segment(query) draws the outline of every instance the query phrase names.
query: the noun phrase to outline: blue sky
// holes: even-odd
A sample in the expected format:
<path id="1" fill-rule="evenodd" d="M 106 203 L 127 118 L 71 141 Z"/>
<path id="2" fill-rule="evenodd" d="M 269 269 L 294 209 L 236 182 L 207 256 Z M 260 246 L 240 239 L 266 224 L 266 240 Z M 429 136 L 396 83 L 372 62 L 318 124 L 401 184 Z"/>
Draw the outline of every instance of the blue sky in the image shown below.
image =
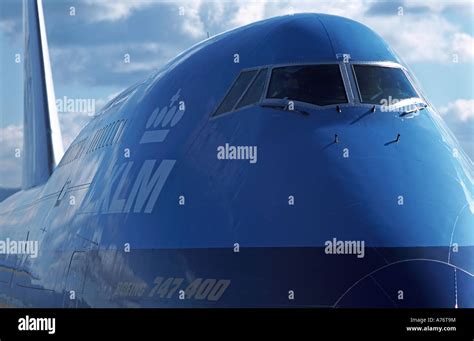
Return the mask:
<path id="1" fill-rule="evenodd" d="M 140 1 L 43 0 L 55 88 L 57 98 L 95 99 L 97 110 L 116 94 L 133 83 L 143 78 L 180 52 L 211 35 L 269 17 L 301 12 L 317 12 L 341 15 L 364 23 L 380 34 L 402 57 L 416 76 L 427 96 L 442 115 L 461 143 L 466 152 L 474 159 L 474 3 L 470 1 L 368 1 L 361 0 L 333 1 Z M 16 186 L 20 184 L 21 158 L 15 158 L 15 148 L 21 148 L 21 133 L 23 98 L 23 65 L 15 63 L 15 54 L 23 51 L 22 14 L 22 2 L 17 0 L 5 0 L 0 3 L 0 126 L 0 186 Z M 85 112 L 59 113 L 65 148 L 90 118 Z M 123 63 L 124 54 L 130 54 L 130 64 Z"/>

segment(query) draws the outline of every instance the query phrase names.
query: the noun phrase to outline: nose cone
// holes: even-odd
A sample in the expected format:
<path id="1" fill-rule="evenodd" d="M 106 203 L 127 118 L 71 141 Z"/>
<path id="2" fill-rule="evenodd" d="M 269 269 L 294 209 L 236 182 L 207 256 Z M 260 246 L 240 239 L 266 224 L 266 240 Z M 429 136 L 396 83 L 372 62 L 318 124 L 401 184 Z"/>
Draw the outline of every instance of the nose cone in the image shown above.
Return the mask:
<path id="1" fill-rule="evenodd" d="M 237 145 L 256 144 L 258 148 L 258 162 L 254 165 L 232 164 L 235 176 L 228 176 L 228 169 L 221 171 L 223 184 L 238 184 L 232 187 L 232 198 L 226 208 L 228 223 L 240 244 L 260 250 L 262 257 L 249 257 L 248 263 L 256 266 L 251 276 L 270 283 L 260 286 L 278 288 L 277 292 L 287 292 L 288 288 L 296 290 L 302 305 L 319 305 L 340 307 L 395 306 L 430 307 L 474 307 L 474 238 L 472 166 L 437 116 L 427 108 L 416 115 L 400 116 L 399 112 L 372 112 L 369 107 L 341 107 L 341 113 L 334 108 L 323 110 L 307 109 L 309 114 L 262 108 L 242 110 L 231 126 L 237 130 L 245 128 L 247 134 L 254 137 L 232 141 Z M 212 230 L 214 236 L 221 228 Z"/>
<path id="2" fill-rule="evenodd" d="M 328 172 L 328 180 L 335 188 L 328 194 L 339 201 L 337 212 L 326 215 L 333 229 L 327 232 L 327 239 L 334 237 L 350 240 L 363 240 L 366 247 L 382 260 L 381 264 L 371 266 L 365 277 L 360 275 L 338 304 L 342 306 L 357 306 L 378 305 L 390 297 L 389 305 L 406 306 L 435 306 L 440 307 L 473 306 L 474 282 L 474 216 L 472 166 L 437 115 L 428 109 L 411 116 L 400 116 L 400 112 L 376 112 L 364 111 L 359 108 L 346 110 L 344 123 L 331 122 L 314 133 L 328 141 L 337 133 L 337 141 L 328 144 L 318 141 Z M 411 296 L 406 297 L 407 290 Z"/>
<path id="3" fill-rule="evenodd" d="M 331 130 L 338 132 L 338 142 L 323 150 L 330 176 L 334 184 L 338 183 L 338 195 L 347 205 L 348 217 L 360 226 L 370 225 L 374 243 L 386 246 L 448 246 L 452 243 L 451 238 L 462 235 L 457 242 L 466 245 L 474 245 L 474 230 L 467 228 L 474 226 L 473 215 L 474 211 L 472 173 L 472 166 L 437 120 L 434 113 L 426 111 L 411 117 L 400 117 L 399 113 L 376 112 L 362 118 L 359 110 L 348 124 L 336 125 L 324 129 L 326 134 Z M 375 225 L 380 233 L 373 234 Z"/>

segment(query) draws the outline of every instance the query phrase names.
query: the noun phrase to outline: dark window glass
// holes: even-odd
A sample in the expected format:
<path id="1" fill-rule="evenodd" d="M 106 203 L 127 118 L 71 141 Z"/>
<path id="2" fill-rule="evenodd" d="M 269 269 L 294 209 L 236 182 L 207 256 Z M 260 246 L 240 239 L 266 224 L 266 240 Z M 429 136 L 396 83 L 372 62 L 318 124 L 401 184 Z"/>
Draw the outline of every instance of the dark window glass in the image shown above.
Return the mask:
<path id="1" fill-rule="evenodd" d="M 239 108 L 244 106 L 253 104 L 257 103 L 260 99 L 264 89 L 266 81 L 267 75 L 267 69 L 259 70 L 259 74 L 256 77 L 252 84 L 247 91 L 238 104 L 236 108 Z"/>
<path id="2" fill-rule="evenodd" d="M 374 65 L 354 65 L 354 70 L 360 94 L 360 98 L 361 102 L 373 104 L 384 104 L 385 101 L 401 100 L 409 98 L 418 97 L 418 95 L 413 88 L 403 71 L 398 68 L 376 66 Z"/>
<path id="3" fill-rule="evenodd" d="M 294 100 L 323 106 L 333 104 L 347 103 L 347 99 L 342 78 L 338 64 L 332 65 L 315 65 L 293 66 L 277 68 L 273 69 L 268 91 L 267 98 L 276 98 Z"/>
<path id="4" fill-rule="evenodd" d="M 234 83 L 232 87 L 216 111 L 214 116 L 227 112 L 231 111 L 234 106 L 241 96 L 255 75 L 257 70 L 242 72 Z"/>

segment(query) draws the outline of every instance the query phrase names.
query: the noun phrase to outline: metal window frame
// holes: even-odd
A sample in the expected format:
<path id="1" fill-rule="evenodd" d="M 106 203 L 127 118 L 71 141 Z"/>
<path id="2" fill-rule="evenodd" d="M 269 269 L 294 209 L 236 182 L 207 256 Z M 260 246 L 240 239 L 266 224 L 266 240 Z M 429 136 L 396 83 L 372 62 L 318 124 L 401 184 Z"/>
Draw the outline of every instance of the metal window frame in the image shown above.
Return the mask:
<path id="1" fill-rule="evenodd" d="M 269 68 L 265 67 L 260 67 L 248 86 L 244 91 L 242 95 L 238 100 L 232 109 L 231 112 L 237 111 L 247 107 L 252 106 L 261 102 L 264 96 L 268 80 L 269 72 Z M 262 91 L 258 100 L 254 103 L 248 104 L 244 106 L 237 108 L 240 103 L 245 96 L 256 81 L 261 72 L 266 72 L 264 83 L 263 91 Z"/>
<path id="2" fill-rule="evenodd" d="M 324 110 L 339 107 L 357 106 L 364 107 L 380 106 L 381 104 L 363 103 L 354 67 L 356 65 L 369 65 L 401 69 L 404 73 L 413 89 L 421 100 L 428 104 L 428 102 L 418 88 L 411 75 L 408 69 L 399 63 L 388 61 L 352 61 L 346 62 L 339 60 L 329 60 L 331 61 L 282 63 L 276 64 L 270 64 L 247 68 L 242 69 L 225 94 L 223 98 L 209 118 L 213 119 L 231 114 L 254 105 L 260 105 L 263 103 L 272 103 L 283 104 L 288 101 L 284 99 L 275 99 L 267 97 L 272 75 L 274 69 L 285 67 L 297 66 L 320 65 L 339 65 L 340 75 L 343 82 L 346 98 L 346 102 L 326 105 L 323 106 L 301 101 L 293 100 L 293 102 L 299 106 L 306 107 L 315 110 Z M 257 71 L 232 108 L 228 111 L 216 115 L 216 112 L 227 97 L 243 72 Z M 259 100 L 255 103 L 238 108 L 238 105 L 261 72 L 266 69 L 267 74 L 264 87 Z"/>
<path id="3" fill-rule="evenodd" d="M 357 99 L 359 104 L 363 106 L 381 106 L 381 104 L 378 104 L 363 102 L 357 78 L 356 72 L 354 66 L 363 65 L 383 67 L 389 68 L 393 68 L 401 70 L 405 76 L 415 92 L 420 99 L 427 104 L 427 101 L 414 82 L 407 68 L 400 64 L 393 62 L 351 62 L 350 64 L 352 71 L 352 75 L 355 85 L 357 92 Z"/>
<path id="4" fill-rule="evenodd" d="M 340 61 L 322 61 L 318 62 L 310 62 L 300 63 L 302 62 L 273 64 L 264 65 L 242 69 L 227 91 L 223 98 L 210 117 L 212 119 L 219 117 L 225 116 L 254 105 L 258 105 L 265 101 L 287 101 L 283 99 L 268 99 L 267 96 L 272 74 L 274 69 L 278 68 L 296 66 L 319 65 L 339 65 L 340 74 L 344 87 L 346 98 L 346 102 L 342 103 L 326 105 L 322 106 L 310 103 L 293 100 L 296 104 L 310 107 L 314 109 L 325 109 L 338 106 L 344 106 L 353 105 L 354 97 L 351 81 L 344 62 Z M 227 97 L 241 75 L 245 72 L 249 72 L 251 71 L 257 71 L 239 98 L 234 105 L 231 110 L 221 113 L 216 115 L 216 112 Z M 267 73 L 264 88 L 258 101 L 254 103 L 238 108 L 237 107 L 240 102 L 247 93 L 249 89 L 253 84 L 260 73 L 266 69 Z"/>
<path id="5" fill-rule="evenodd" d="M 246 92 L 248 88 L 253 82 L 255 78 L 259 73 L 259 69 L 261 69 L 261 67 L 254 67 L 250 68 L 242 69 L 234 80 L 221 101 L 220 100 L 219 104 L 213 112 L 211 116 L 212 117 L 219 117 L 228 113 L 229 113 L 233 112 L 235 107 L 242 97 Z M 216 114 L 220 107 L 224 102 L 227 98 L 227 97 L 236 84 L 241 75 L 246 72 L 250 72 L 252 71 L 256 71 L 256 72 L 251 79 L 249 83 L 244 90 L 230 110 L 219 114 Z"/>
<path id="6" fill-rule="evenodd" d="M 264 92 L 264 99 L 270 101 L 274 100 L 287 101 L 283 99 L 268 98 L 268 89 L 271 81 L 271 77 L 274 69 L 288 67 L 297 66 L 330 65 L 339 65 L 339 69 L 342 82 L 343 82 L 344 90 L 346 97 L 346 102 L 342 103 L 338 103 L 325 105 L 319 105 L 311 103 L 294 100 L 290 100 L 295 103 L 306 106 L 311 107 L 314 109 L 324 109 L 339 106 L 345 106 L 350 104 L 350 99 L 352 98 L 351 93 L 348 92 L 348 88 L 346 83 L 347 80 L 344 76 L 344 63 L 340 61 L 333 61 L 329 62 L 317 62 L 295 63 L 275 64 L 270 67 L 270 76 L 267 81 L 267 85 Z"/>

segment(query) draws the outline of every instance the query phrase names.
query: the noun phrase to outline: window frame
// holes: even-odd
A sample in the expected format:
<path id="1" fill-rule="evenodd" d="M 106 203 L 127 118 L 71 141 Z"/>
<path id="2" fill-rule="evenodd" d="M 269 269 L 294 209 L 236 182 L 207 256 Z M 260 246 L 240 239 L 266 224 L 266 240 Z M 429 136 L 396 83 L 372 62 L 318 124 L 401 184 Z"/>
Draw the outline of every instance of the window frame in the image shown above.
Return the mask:
<path id="1" fill-rule="evenodd" d="M 338 106 L 343 106 L 347 105 L 351 103 L 351 99 L 353 94 L 348 91 L 348 83 L 350 85 L 348 81 L 344 76 L 345 68 L 343 65 L 345 63 L 338 61 L 334 61 L 330 62 L 304 63 L 294 63 L 278 65 L 273 65 L 270 70 L 270 76 L 267 82 L 264 92 L 264 98 L 266 103 L 274 103 L 285 102 L 289 100 L 274 98 L 269 98 L 267 97 L 272 74 L 274 69 L 297 66 L 307 66 L 330 65 L 338 65 L 342 82 L 344 87 L 344 90 L 346 98 L 346 102 L 342 103 L 338 103 L 325 105 L 319 105 L 312 103 L 295 100 L 291 100 L 296 104 L 322 110 L 323 109 L 332 108 Z"/>
<path id="2" fill-rule="evenodd" d="M 378 104 L 363 102 L 361 93 L 357 78 L 356 72 L 354 66 L 363 65 L 371 66 L 392 68 L 401 70 L 407 79 L 412 88 L 417 95 L 417 97 L 421 99 L 425 104 L 429 104 L 414 82 L 407 68 L 397 63 L 391 62 L 351 62 L 350 65 L 354 84 L 357 91 L 357 100 L 360 105 L 367 106 L 374 106 L 378 107 L 383 104 Z"/>
<path id="3" fill-rule="evenodd" d="M 424 103 L 429 104 L 429 103 L 411 76 L 407 68 L 400 64 L 395 62 L 385 61 L 354 61 L 345 62 L 341 60 L 330 60 L 332 61 L 283 63 L 277 64 L 270 64 L 246 68 L 241 69 L 214 110 L 211 112 L 210 119 L 214 119 L 229 115 L 252 106 L 266 104 L 285 104 L 288 100 L 283 99 L 267 98 L 271 77 L 274 69 L 283 67 L 316 65 L 339 65 L 340 74 L 344 87 L 347 102 L 343 103 L 325 105 L 323 106 L 301 101 L 293 100 L 296 105 L 314 110 L 325 110 L 338 107 L 367 107 L 380 106 L 380 104 L 363 103 L 355 72 L 354 65 L 370 65 L 382 67 L 388 67 L 401 69 L 407 78 L 410 84 L 418 96 Z M 242 73 L 255 70 L 257 71 L 230 111 L 215 115 L 218 109 L 229 93 Z M 237 108 L 236 108 L 258 76 L 260 71 L 267 68 L 267 73 L 264 87 L 262 93 L 258 102 Z"/>
<path id="4" fill-rule="evenodd" d="M 270 76 L 269 70 L 271 70 L 267 67 L 261 67 L 259 68 L 258 68 L 257 72 L 252 79 L 235 104 L 230 112 L 232 112 L 261 103 L 262 99 L 264 95 L 266 92 L 269 80 L 269 74 Z M 254 83 L 261 72 L 266 72 L 263 70 L 266 70 L 267 74 L 265 75 L 265 79 L 262 93 L 261 93 L 259 98 L 257 102 L 253 103 L 237 108 L 241 101 L 245 96 L 250 88 Z"/>
<path id="5" fill-rule="evenodd" d="M 259 105 L 263 103 L 283 103 L 288 100 L 267 98 L 268 91 L 273 69 L 278 68 L 296 66 L 319 65 L 339 65 L 340 74 L 344 87 L 347 102 L 338 104 L 333 104 L 322 106 L 306 102 L 303 102 L 294 100 L 293 102 L 299 106 L 306 106 L 311 108 L 320 110 L 338 106 L 342 106 L 353 105 L 353 100 L 354 96 L 351 83 L 344 65 L 343 61 L 323 61 L 319 62 L 303 62 L 272 64 L 242 69 L 236 77 L 217 106 L 213 111 L 211 115 L 211 119 L 222 117 L 249 107 L 255 105 Z M 218 109 L 229 93 L 242 73 L 256 70 L 256 73 L 230 111 L 229 111 L 216 115 Z M 266 69 L 267 69 L 267 73 L 264 87 L 262 93 L 258 102 L 235 109 L 250 88 L 258 76 L 260 71 Z"/>
<path id="6" fill-rule="evenodd" d="M 212 113 L 211 116 L 213 118 L 224 116 L 249 106 L 249 105 L 240 108 L 236 110 L 235 108 L 246 93 L 249 88 L 253 83 L 258 75 L 261 69 L 264 69 L 264 67 L 253 67 L 251 68 L 246 68 L 241 70 L 227 90 L 225 94 Z M 225 101 L 229 94 L 236 84 L 241 75 L 246 72 L 250 72 L 252 71 L 256 71 L 255 73 L 235 103 L 230 110 L 219 114 L 216 114 L 223 102 Z"/>

